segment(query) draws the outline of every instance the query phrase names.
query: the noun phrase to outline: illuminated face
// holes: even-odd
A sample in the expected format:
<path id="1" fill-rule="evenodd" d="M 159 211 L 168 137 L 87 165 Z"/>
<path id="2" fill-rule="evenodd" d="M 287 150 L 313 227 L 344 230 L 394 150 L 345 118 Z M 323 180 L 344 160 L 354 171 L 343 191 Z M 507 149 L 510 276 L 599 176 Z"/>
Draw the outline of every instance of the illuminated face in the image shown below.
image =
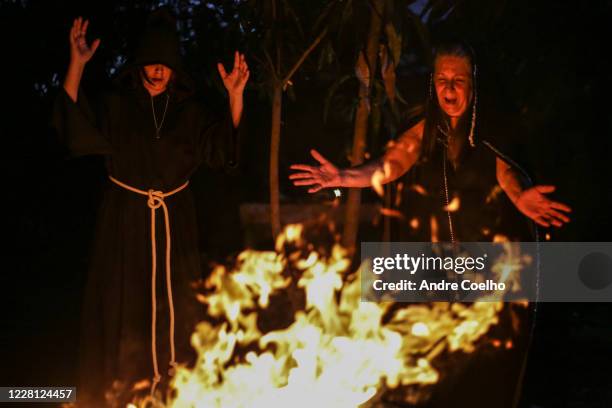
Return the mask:
<path id="1" fill-rule="evenodd" d="M 471 64 L 467 58 L 448 55 L 441 55 L 436 58 L 434 69 L 433 80 L 439 105 L 446 114 L 453 118 L 458 118 L 464 114 L 471 102 L 472 95 Z"/>
<path id="2" fill-rule="evenodd" d="M 150 65 L 144 65 L 144 73 L 143 75 L 147 77 L 143 79 L 143 84 L 148 91 L 153 95 L 159 94 L 165 90 L 172 76 L 172 69 L 162 64 L 154 64 Z"/>

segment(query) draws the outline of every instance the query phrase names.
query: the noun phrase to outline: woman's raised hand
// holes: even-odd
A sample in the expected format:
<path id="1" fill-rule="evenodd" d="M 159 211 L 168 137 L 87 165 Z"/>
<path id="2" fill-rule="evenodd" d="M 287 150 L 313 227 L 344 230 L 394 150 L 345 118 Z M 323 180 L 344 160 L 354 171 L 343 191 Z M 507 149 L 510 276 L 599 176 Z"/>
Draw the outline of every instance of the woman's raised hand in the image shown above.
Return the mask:
<path id="1" fill-rule="evenodd" d="M 516 201 L 516 205 L 519 210 L 538 224 L 544 227 L 549 227 L 551 224 L 556 227 L 560 227 L 565 223 L 570 221 L 569 217 L 565 214 L 571 212 L 571 208 L 563 203 L 553 201 L 544 195 L 553 192 L 556 187 L 549 185 L 538 185 L 523 191 Z"/>
<path id="2" fill-rule="evenodd" d="M 291 169 L 300 171 L 289 176 L 295 186 L 313 186 L 307 190 L 310 193 L 314 193 L 324 188 L 337 187 L 341 186 L 341 179 L 340 170 L 334 165 L 326 159 L 314 149 L 310 153 L 320 164 L 320 166 L 311 166 L 300 164 L 295 164 L 290 166 Z"/>
<path id="3" fill-rule="evenodd" d="M 248 66 L 246 62 L 244 54 L 241 54 L 237 51 L 235 51 L 235 55 L 233 68 L 231 72 L 227 73 L 223 65 L 219 62 L 217 65 L 218 70 L 224 85 L 230 95 L 242 95 L 247 81 L 250 74 Z"/>
<path id="4" fill-rule="evenodd" d="M 86 39 L 86 34 L 89 22 L 88 20 L 83 20 L 83 17 L 79 17 L 74 20 L 69 36 L 70 44 L 71 62 L 84 65 L 90 60 L 98 47 L 100 43 L 100 39 L 96 39 L 88 46 Z"/>

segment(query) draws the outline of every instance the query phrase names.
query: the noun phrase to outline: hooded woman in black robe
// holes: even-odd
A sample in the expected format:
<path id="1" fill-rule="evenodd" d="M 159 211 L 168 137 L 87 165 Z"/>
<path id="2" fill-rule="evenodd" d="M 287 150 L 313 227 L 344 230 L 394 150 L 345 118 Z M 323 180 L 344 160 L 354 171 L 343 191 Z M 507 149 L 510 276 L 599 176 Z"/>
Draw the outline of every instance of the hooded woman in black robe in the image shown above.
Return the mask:
<path id="1" fill-rule="evenodd" d="M 237 166 L 239 125 L 242 108 L 242 95 L 249 73 L 243 56 L 236 52 L 234 70 L 227 74 L 220 63 L 218 68 L 229 94 L 230 110 L 219 119 L 195 99 L 192 82 L 182 69 L 175 22 L 165 11 L 151 14 L 134 56 L 117 77 L 118 87 L 102 97 L 95 109 L 79 86 L 82 71 L 100 43 L 96 40 L 90 45 L 84 41 L 88 22 L 76 18 L 70 34 L 71 61 L 63 88 L 56 100 L 53 121 L 60 139 L 72 156 L 103 155 L 109 178 L 98 214 L 83 305 L 78 394 L 79 406 L 106 406 L 105 393 L 128 389 L 135 381 L 152 377 L 152 389 L 161 381 L 166 382 L 177 364 L 193 361 L 195 357 L 189 343 L 196 322 L 202 320 L 204 309 L 196 300 L 191 284 L 201 277 L 195 206 L 187 181 L 201 164 L 217 168 L 229 168 Z"/>

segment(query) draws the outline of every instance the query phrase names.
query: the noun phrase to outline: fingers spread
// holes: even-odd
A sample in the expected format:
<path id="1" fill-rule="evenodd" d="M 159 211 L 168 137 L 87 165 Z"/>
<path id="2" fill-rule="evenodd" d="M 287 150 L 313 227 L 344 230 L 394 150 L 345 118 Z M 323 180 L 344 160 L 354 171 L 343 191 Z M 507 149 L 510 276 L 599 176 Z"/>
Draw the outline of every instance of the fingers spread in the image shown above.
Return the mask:
<path id="1" fill-rule="evenodd" d="M 571 212 L 572 211 L 570 207 L 564 204 L 559 202 L 551 201 L 550 206 L 550 207 L 555 209 L 560 210 L 567 212 Z"/>
<path id="2" fill-rule="evenodd" d="M 296 186 L 304 186 L 309 185 L 318 184 L 318 183 L 315 179 L 311 178 L 310 179 L 298 180 L 293 181 L 293 184 Z"/>
<path id="3" fill-rule="evenodd" d="M 301 170 L 309 172 L 313 172 L 314 170 L 314 168 L 310 166 L 306 165 L 298 164 L 294 164 L 289 167 L 292 169 L 297 170 Z"/>
<path id="4" fill-rule="evenodd" d="M 329 163 L 320 153 L 313 149 L 311 150 L 311 154 L 319 163 L 323 164 L 327 164 Z"/>
<path id="5" fill-rule="evenodd" d="M 93 54 L 97 49 L 100 44 L 101 40 L 98 38 L 93 41 L 91 49 Z"/>
<path id="6" fill-rule="evenodd" d="M 289 179 L 295 180 L 293 179 L 299 179 L 312 178 L 314 174 L 310 173 L 295 173 L 290 175 L 289 174 Z"/>
<path id="7" fill-rule="evenodd" d="M 234 58 L 234 62 L 233 69 L 237 69 L 239 67 L 240 63 L 240 59 L 238 51 L 235 51 Z"/>
<path id="8" fill-rule="evenodd" d="M 80 34 L 80 22 L 79 17 L 78 17 L 74 19 L 73 24 L 71 28 L 70 35 L 70 37 L 72 41 L 76 41 L 78 37 Z"/>
<path id="9" fill-rule="evenodd" d="M 227 73 L 223 65 L 224 64 L 219 63 L 217 63 L 217 67 L 220 74 L 223 79 L 227 76 Z"/>
<path id="10" fill-rule="evenodd" d="M 534 218 L 534 221 L 541 226 L 545 227 L 549 227 L 550 225 L 545 219 L 544 217 L 540 216 Z"/>
<path id="11" fill-rule="evenodd" d="M 560 227 L 562 224 L 561 222 L 553 217 L 549 214 L 544 214 L 546 215 L 543 215 L 544 220 L 550 225 L 552 225 L 556 227 Z"/>
<path id="12" fill-rule="evenodd" d="M 551 209 L 548 214 L 549 214 L 549 216 L 553 217 L 566 223 L 571 221 L 570 220 L 569 217 L 568 217 L 564 214 L 558 211 Z"/>
<path id="13" fill-rule="evenodd" d="M 321 185 L 318 185 L 314 187 L 309 189 L 308 190 L 309 193 L 313 193 L 317 192 L 323 188 Z"/>
<path id="14" fill-rule="evenodd" d="M 541 193 L 549 193 L 555 191 L 556 187 L 552 185 L 538 185 L 540 186 L 535 186 L 534 188 Z"/>
<path id="15" fill-rule="evenodd" d="M 86 32 L 89 24 L 89 20 L 85 20 L 85 21 L 82 27 L 81 28 L 81 33 L 84 35 Z"/>

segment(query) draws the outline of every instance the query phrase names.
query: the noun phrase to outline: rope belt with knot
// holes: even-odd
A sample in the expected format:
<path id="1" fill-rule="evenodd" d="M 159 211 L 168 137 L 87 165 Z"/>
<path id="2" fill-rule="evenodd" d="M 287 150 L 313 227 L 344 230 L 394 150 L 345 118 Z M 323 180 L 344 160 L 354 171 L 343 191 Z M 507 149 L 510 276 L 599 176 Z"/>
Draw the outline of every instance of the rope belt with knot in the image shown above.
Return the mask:
<path id="1" fill-rule="evenodd" d="M 128 190 L 144 196 L 148 197 L 147 204 L 150 209 L 151 219 L 151 244 L 152 266 L 151 282 L 152 308 L 151 344 L 152 360 L 154 372 L 154 376 L 151 387 L 151 396 L 153 396 L 155 389 L 161 378 L 158 367 L 156 345 L 156 267 L 157 263 L 156 258 L 156 210 L 161 207 L 164 211 L 164 215 L 166 238 L 166 255 L 165 260 L 166 280 L 170 318 L 170 330 L 169 334 L 170 344 L 170 366 L 169 375 L 173 375 L 176 368 L 174 334 L 174 311 L 171 280 L 171 239 L 169 215 L 168 209 L 164 201 L 165 198 L 174 194 L 186 188 L 190 181 L 187 181 L 179 187 L 167 193 L 150 189 L 146 191 L 135 188 L 124 183 L 109 175 L 110 180 L 122 187 Z"/>

